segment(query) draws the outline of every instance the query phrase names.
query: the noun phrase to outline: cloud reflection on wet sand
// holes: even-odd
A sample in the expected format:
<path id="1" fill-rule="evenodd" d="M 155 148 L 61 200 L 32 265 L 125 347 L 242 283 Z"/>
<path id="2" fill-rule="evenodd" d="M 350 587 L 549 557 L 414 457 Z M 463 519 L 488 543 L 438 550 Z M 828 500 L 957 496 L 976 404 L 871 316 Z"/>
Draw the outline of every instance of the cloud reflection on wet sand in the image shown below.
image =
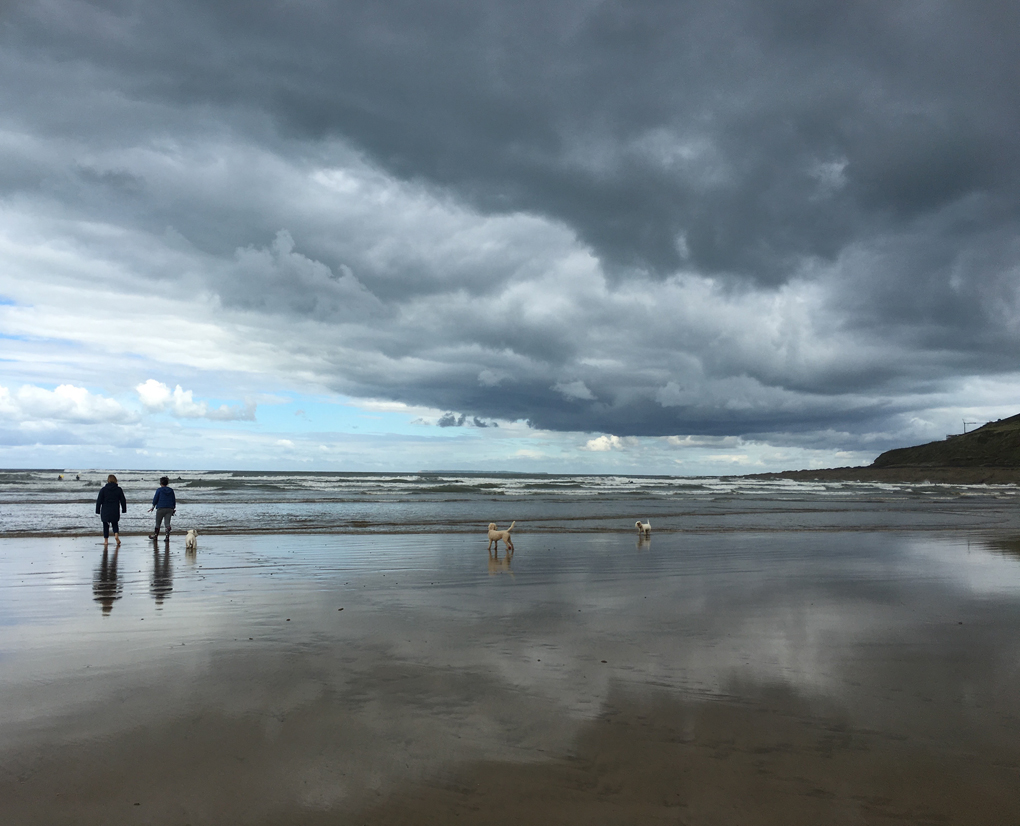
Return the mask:
<path id="1" fill-rule="evenodd" d="M 0 811 L 8 823 L 249 823 L 630 822 L 752 823 L 893 822 L 999 823 L 1017 819 L 1020 709 L 1015 693 L 1020 560 L 963 537 L 858 533 L 657 537 L 637 548 L 633 537 L 529 536 L 518 545 L 509 576 L 495 576 L 482 539 L 467 537 L 208 537 L 194 559 L 135 543 L 121 549 L 117 576 L 121 595 L 105 617 L 92 592 L 101 551 L 72 540 L 5 540 L 0 546 L 5 707 L 0 712 Z M 158 605 L 150 584 L 173 567 L 173 598 Z"/>

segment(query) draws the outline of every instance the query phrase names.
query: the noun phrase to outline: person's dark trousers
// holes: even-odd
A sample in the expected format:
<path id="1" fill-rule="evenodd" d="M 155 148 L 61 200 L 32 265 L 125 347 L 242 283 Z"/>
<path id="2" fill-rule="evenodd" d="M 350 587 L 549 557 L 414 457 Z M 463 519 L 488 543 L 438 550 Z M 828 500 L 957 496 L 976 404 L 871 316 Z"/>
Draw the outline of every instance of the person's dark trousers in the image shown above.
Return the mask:
<path id="1" fill-rule="evenodd" d="M 158 508 L 156 511 L 156 521 L 154 533 L 154 536 L 158 537 L 162 524 L 165 519 L 166 531 L 167 535 L 169 535 L 171 528 L 171 518 L 173 514 L 173 508 Z"/>

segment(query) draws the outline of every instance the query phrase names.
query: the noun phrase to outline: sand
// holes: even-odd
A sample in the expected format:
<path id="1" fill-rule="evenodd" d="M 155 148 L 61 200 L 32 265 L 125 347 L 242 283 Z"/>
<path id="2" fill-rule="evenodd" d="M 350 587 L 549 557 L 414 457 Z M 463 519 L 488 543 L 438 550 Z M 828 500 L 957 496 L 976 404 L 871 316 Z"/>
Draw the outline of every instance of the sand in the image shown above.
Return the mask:
<path id="1" fill-rule="evenodd" d="M 861 531 L 821 535 L 803 532 L 655 537 L 522 534 L 512 560 L 487 554 L 484 536 L 209 536 L 188 556 L 180 535 L 167 547 L 131 537 L 116 554 L 84 539 L 0 539 L 0 767 L 0 822 L 23 824 L 166 824 L 622 823 L 726 824 L 915 823 L 1020 823 L 1020 641 L 1020 559 L 1016 537 Z"/>

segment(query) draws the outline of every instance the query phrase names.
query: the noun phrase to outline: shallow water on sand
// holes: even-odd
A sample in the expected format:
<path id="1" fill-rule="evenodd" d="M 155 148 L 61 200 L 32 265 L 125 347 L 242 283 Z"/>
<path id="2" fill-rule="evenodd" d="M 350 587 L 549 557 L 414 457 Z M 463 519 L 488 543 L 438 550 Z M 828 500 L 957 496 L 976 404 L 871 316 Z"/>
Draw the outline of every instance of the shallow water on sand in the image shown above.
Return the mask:
<path id="1" fill-rule="evenodd" d="M 395 535 L 202 536 L 193 556 L 176 536 L 169 545 L 131 538 L 116 552 L 81 537 L 0 539 L 0 822 L 25 824 L 414 823 L 1013 823 L 1020 822 L 1020 541 L 1011 532 L 847 531 L 654 534 L 649 542 L 621 534 L 525 534 L 512 557 L 487 553 L 484 536 L 459 534 Z"/>

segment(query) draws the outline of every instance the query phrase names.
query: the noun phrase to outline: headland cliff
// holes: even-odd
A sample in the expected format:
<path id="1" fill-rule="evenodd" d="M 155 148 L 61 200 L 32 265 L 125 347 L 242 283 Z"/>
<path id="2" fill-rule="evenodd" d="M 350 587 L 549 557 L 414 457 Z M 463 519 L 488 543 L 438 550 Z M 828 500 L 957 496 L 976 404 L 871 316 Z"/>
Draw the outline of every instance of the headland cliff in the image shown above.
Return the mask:
<path id="1" fill-rule="evenodd" d="M 869 466 L 790 471 L 756 475 L 762 478 L 787 478 L 800 480 L 918 482 L 940 482 L 960 484 L 987 484 L 1020 483 L 1020 414 L 988 423 L 967 433 L 952 435 L 943 440 L 911 447 L 898 448 L 884 452 Z"/>

